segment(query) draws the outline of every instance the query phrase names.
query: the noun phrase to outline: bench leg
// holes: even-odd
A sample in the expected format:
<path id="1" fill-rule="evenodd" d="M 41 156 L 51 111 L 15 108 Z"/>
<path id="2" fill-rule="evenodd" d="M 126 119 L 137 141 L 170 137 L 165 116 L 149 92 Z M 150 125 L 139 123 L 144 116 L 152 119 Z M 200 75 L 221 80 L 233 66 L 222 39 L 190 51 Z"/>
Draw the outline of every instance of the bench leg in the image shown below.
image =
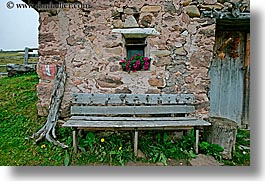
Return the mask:
<path id="1" fill-rule="evenodd" d="M 137 158 L 138 153 L 137 149 L 138 151 L 138 132 L 139 131 L 135 130 L 134 137 L 134 153 Z"/>
<path id="2" fill-rule="evenodd" d="M 77 130 L 75 128 L 73 131 L 73 144 L 74 152 L 77 153 L 77 143 L 76 134 Z"/>
<path id="3" fill-rule="evenodd" d="M 199 150 L 198 146 L 199 142 L 199 129 L 195 128 L 195 153 L 198 154 Z"/>

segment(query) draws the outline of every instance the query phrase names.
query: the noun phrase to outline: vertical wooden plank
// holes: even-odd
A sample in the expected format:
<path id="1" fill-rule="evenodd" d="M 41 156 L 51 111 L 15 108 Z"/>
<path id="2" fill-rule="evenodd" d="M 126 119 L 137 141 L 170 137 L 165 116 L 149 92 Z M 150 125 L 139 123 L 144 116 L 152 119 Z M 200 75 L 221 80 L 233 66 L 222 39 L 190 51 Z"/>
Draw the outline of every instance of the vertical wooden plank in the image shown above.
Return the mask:
<path id="1" fill-rule="evenodd" d="M 222 76 L 222 60 L 219 60 L 217 66 L 218 69 L 217 70 L 218 81 L 216 83 L 217 89 L 217 93 L 216 97 L 217 107 L 216 106 L 217 112 L 217 116 L 221 116 L 221 104 L 220 100 L 224 99 L 220 96 L 222 96 L 222 79 L 223 81 Z"/>
<path id="2" fill-rule="evenodd" d="M 218 102 L 219 94 L 219 69 L 220 67 L 218 65 L 220 61 L 217 57 L 216 59 L 212 61 L 210 69 L 210 76 L 211 80 L 210 95 L 210 115 L 215 116 L 219 115 L 218 114 L 218 106 L 219 100 Z"/>
<path id="3" fill-rule="evenodd" d="M 225 51 L 225 58 L 222 62 L 223 64 L 222 71 L 222 75 L 221 90 L 222 94 L 220 97 L 220 110 L 222 117 L 229 117 L 230 112 L 231 108 L 230 109 L 231 102 L 230 98 L 233 97 L 233 91 L 231 91 L 231 87 L 230 84 L 232 75 L 231 74 L 231 63 L 233 60 L 231 57 L 231 50 L 229 46 L 231 46 L 231 42 L 226 46 Z M 233 39 L 233 33 L 229 34 L 229 37 L 226 31 L 225 33 L 227 35 L 222 38 L 226 38 L 228 37 Z"/>
<path id="4" fill-rule="evenodd" d="M 243 110 L 243 92 L 244 88 L 243 83 L 244 81 L 243 66 L 245 55 L 245 37 L 242 32 L 241 34 L 240 32 L 240 37 L 241 39 L 240 43 L 238 47 L 239 57 L 238 61 L 236 61 L 237 69 L 237 104 L 237 115 L 236 113 L 237 118 L 236 120 L 239 126 L 240 124 L 241 126 L 241 122 Z"/>
<path id="5" fill-rule="evenodd" d="M 232 60 L 229 58 L 224 58 L 226 59 L 222 60 L 222 65 L 221 72 L 222 70 L 221 77 L 221 81 L 220 98 L 220 105 L 219 109 L 220 113 L 223 117 L 227 117 L 229 113 L 228 114 L 229 108 L 229 104 L 228 97 L 229 93 L 230 93 L 228 88 L 229 76 L 229 62 Z"/>
<path id="6" fill-rule="evenodd" d="M 195 128 L 195 153 L 198 154 L 199 153 L 199 149 L 198 145 L 199 143 L 199 129 Z"/>
<path id="7" fill-rule="evenodd" d="M 227 80 L 227 85 L 226 85 L 228 90 L 227 101 L 226 112 L 227 110 L 227 115 L 230 115 L 234 108 L 233 109 L 234 105 L 233 107 L 234 97 L 233 92 L 234 90 L 232 88 L 233 84 L 232 86 L 233 70 L 233 61 L 234 63 L 233 59 L 230 59 L 228 62 L 228 78 L 227 76 L 228 82 Z"/>
<path id="8" fill-rule="evenodd" d="M 246 49 L 245 53 L 244 70 L 244 97 L 243 108 L 242 125 L 245 127 L 249 125 L 249 107 L 250 85 L 250 33 L 247 33 L 246 38 Z"/>
<path id="9" fill-rule="evenodd" d="M 134 153 L 137 158 L 138 152 L 138 130 L 135 129 L 134 136 Z"/>
<path id="10" fill-rule="evenodd" d="M 229 114 L 230 116 L 226 118 L 232 119 L 230 120 L 234 120 L 238 119 L 236 117 L 236 113 L 235 115 L 237 108 L 237 100 L 236 102 L 237 96 L 237 70 L 236 61 L 232 59 L 230 63 L 231 65 L 231 78 L 230 95 L 230 99 L 229 97 L 230 105 L 229 110 L 230 114 Z"/>
<path id="11" fill-rule="evenodd" d="M 245 51 L 245 56 L 244 67 L 248 67 L 250 64 L 250 33 L 247 33 L 246 37 L 246 41 L 245 41 L 246 43 L 245 48 L 246 46 Z"/>
<path id="12" fill-rule="evenodd" d="M 220 59 L 217 54 L 215 56 L 215 57 L 211 63 L 210 70 L 209 74 L 210 74 L 211 83 L 210 88 L 210 115 L 213 116 L 218 116 L 219 114 L 218 103 L 219 105 L 219 94 L 220 76 L 219 72 L 220 68 L 219 64 L 221 60 Z M 221 46 L 222 42 L 222 32 L 218 31 L 216 32 L 216 36 L 214 48 L 214 51 L 216 54 L 217 49 Z"/>
<path id="13" fill-rule="evenodd" d="M 73 132 L 73 144 L 74 152 L 77 153 L 77 146 L 76 133 L 76 129 L 74 129 Z"/>

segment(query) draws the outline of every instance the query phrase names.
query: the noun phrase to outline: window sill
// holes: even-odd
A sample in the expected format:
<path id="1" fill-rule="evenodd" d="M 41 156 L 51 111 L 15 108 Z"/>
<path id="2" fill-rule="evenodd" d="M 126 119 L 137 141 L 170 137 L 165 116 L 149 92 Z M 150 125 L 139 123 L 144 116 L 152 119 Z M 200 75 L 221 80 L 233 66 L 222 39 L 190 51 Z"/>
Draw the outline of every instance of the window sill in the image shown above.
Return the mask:
<path id="1" fill-rule="evenodd" d="M 124 35 L 125 38 L 144 38 L 150 35 L 159 35 L 160 33 L 154 28 L 128 28 L 126 29 L 113 29 L 112 32 L 120 33 Z"/>

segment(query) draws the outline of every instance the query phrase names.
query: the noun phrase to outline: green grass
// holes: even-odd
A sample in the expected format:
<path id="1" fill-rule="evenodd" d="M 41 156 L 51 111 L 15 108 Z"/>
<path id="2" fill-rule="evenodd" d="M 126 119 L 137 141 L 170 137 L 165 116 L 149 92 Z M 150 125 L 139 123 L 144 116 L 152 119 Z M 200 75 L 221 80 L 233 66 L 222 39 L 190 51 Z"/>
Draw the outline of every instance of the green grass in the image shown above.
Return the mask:
<path id="1" fill-rule="evenodd" d="M 0 78 L 0 165 L 13 166 L 34 166 L 32 165 L 49 166 L 78 165 L 126 165 L 127 161 L 155 163 L 159 162 L 167 165 L 168 158 L 177 160 L 180 159 L 188 160 L 196 156 L 192 148 L 194 140 L 193 135 L 185 136 L 180 140 L 171 140 L 166 132 L 161 131 L 154 134 L 154 132 L 141 132 L 141 136 L 139 139 L 139 147 L 146 156 L 146 158 L 134 158 L 132 136 L 129 131 L 111 132 L 84 132 L 82 138 L 79 137 L 79 151 L 76 155 L 71 146 L 72 140 L 71 133 L 71 129 L 62 127 L 58 124 L 57 131 L 57 138 L 60 142 L 64 142 L 71 147 L 63 149 L 43 140 L 34 145 L 34 140 L 29 137 L 41 128 L 46 121 L 46 117 L 38 117 L 36 105 L 38 100 L 36 92 L 36 86 L 38 82 L 38 76 L 34 73 L 13 77 L 8 77 Z M 243 130 L 239 130 L 237 138 L 236 150 L 233 159 L 225 162 L 226 165 L 249 165 L 250 152 L 242 149 L 239 145 L 250 146 L 249 136 L 249 132 Z"/>
<path id="2" fill-rule="evenodd" d="M 33 139 L 28 139 L 32 134 L 42 126 L 45 121 L 45 118 L 41 118 L 37 116 L 36 102 L 37 104 L 36 86 L 38 82 L 38 78 L 36 74 L 23 75 L 23 76 L 8 78 L 0 78 L 0 156 L 1 154 L 0 165 L 62 165 L 62 161 L 64 150 L 53 146 L 45 141 L 40 143 L 39 145 L 34 145 Z M 41 145 L 45 145 L 46 147 L 42 149 Z"/>

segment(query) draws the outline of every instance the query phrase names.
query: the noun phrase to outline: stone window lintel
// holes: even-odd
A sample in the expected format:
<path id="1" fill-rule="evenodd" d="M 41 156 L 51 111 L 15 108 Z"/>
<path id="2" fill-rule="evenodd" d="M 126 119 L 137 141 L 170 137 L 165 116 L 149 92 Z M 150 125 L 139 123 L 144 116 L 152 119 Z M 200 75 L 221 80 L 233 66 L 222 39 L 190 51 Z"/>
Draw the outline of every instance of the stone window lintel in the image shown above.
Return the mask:
<path id="1" fill-rule="evenodd" d="M 126 38 L 144 38 L 150 35 L 160 35 L 160 33 L 154 28 L 129 28 L 125 29 L 113 29 L 112 32 L 121 33 Z"/>

